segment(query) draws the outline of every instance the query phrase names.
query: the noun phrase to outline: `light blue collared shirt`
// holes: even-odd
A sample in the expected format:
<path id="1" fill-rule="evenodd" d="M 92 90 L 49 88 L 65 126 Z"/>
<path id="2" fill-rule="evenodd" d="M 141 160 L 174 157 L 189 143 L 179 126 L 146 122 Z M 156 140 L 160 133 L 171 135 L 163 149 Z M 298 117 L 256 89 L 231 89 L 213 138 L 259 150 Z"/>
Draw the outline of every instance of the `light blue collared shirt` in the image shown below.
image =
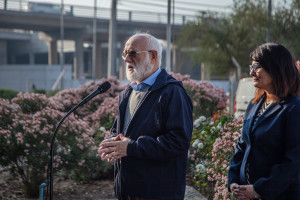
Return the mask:
<path id="1" fill-rule="evenodd" d="M 135 91 L 139 91 L 140 90 L 146 86 L 149 85 L 147 86 L 152 86 L 154 83 L 157 77 L 161 71 L 160 67 L 159 69 L 158 69 L 150 76 L 141 83 L 137 85 L 136 82 L 134 82 L 130 83 L 130 85 Z"/>

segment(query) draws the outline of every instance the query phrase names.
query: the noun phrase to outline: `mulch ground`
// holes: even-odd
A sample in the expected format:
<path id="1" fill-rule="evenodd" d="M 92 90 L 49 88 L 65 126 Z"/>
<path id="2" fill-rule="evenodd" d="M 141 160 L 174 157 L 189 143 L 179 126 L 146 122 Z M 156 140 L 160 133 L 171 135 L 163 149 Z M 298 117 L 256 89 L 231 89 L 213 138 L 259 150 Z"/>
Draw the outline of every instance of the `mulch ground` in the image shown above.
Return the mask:
<path id="1" fill-rule="evenodd" d="M 53 186 L 53 199 L 58 200 L 116 200 L 114 196 L 113 185 L 113 180 L 98 180 L 90 182 L 89 184 L 79 183 L 72 180 L 61 178 L 63 177 L 54 177 Z M 21 189 L 21 181 L 22 180 L 10 177 L 8 170 L 0 169 L 0 200 L 36 200 L 40 198 L 26 198 L 23 193 Z M 191 187 L 187 187 L 187 190 L 185 200 L 207 200 L 197 191 Z M 193 185 L 191 178 L 187 175 L 187 185 Z M 48 195 L 48 200 L 51 198 Z"/>
<path id="2" fill-rule="evenodd" d="M 77 183 L 71 180 L 65 180 L 62 178 L 54 178 L 53 193 L 53 199 L 58 200 L 115 200 L 114 196 L 113 187 L 113 180 L 99 180 L 90 182 L 89 184 Z M 0 200 L 32 200 L 38 198 L 26 198 L 23 194 L 21 188 L 21 181 L 18 179 L 11 178 L 8 171 L 2 170 L 0 173 Z"/>

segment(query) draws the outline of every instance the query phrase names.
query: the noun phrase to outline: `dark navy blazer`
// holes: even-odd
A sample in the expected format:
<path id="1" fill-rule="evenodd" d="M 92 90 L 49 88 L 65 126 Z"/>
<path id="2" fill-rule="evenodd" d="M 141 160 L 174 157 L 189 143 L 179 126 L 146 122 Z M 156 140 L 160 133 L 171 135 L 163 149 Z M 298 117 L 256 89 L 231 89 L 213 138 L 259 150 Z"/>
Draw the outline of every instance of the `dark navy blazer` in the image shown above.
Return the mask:
<path id="1" fill-rule="evenodd" d="M 258 104 L 250 102 L 244 116 L 244 120 L 242 134 L 237 143 L 235 153 L 230 162 L 228 178 L 228 187 L 233 183 L 246 184 L 245 169 L 246 164 L 248 161 L 251 176 L 250 179 L 255 191 L 265 200 L 300 200 L 300 99 L 296 97 L 290 97 L 278 103 L 272 103 L 258 119 L 254 125 L 254 120 L 258 111 L 265 99 L 264 95 Z"/>

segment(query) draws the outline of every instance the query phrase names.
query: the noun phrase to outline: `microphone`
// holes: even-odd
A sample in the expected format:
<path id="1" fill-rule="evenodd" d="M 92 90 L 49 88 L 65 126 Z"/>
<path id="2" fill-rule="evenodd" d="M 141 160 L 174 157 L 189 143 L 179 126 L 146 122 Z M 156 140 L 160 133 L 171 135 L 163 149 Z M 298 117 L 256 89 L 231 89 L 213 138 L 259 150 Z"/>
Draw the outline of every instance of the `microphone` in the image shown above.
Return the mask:
<path id="1" fill-rule="evenodd" d="M 107 81 L 98 86 L 98 88 L 91 93 L 81 101 L 78 105 L 79 106 L 81 106 L 86 103 L 97 95 L 101 93 L 103 93 L 107 91 L 111 86 L 111 84 Z"/>

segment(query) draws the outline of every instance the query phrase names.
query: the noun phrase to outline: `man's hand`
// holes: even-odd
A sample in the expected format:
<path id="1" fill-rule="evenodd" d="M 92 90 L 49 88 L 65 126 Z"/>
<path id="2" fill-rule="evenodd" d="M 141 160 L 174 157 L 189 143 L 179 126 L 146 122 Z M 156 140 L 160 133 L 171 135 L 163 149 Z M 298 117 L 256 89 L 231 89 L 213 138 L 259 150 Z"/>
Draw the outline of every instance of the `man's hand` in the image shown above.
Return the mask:
<path id="1" fill-rule="evenodd" d="M 233 183 L 230 185 L 230 189 L 234 197 L 240 200 L 250 200 L 256 198 L 260 198 L 260 196 L 254 191 L 253 186 L 254 185 L 238 185 L 237 183 Z"/>
<path id="2" fill-rule="evenodd" d="M 118 136 L 108 139 L 105 140 L 101 142 L 100 147 L 98 150 L 98 153 L 101 154 L 101 158 L 102 160 L 107 159 L 109 163 L 110 162 L 114 162 L 118 159 L 127 155 L 127 147 L 130 140 L 129 138 L 125 137 L 121 134 L 118 135 Z"/>
<path id="3" fill-rule="evenodd" d="M 102 144 L 111 142 L 116 141 L 119 139 L 117 135 L 116 137 L 112 137 L 104 140 L 100 143 L 100 146 L 98 150 L 98 153 L 101 154 L 101 159 L 103 160 L 107 159 L 105 158 L 107 154 L 111 153 L 112 152 L 101 153 L 99 152 L 103 152 L 101 150 L 103 149 Z"/>
<path id="4" fill-rule="evenodd" d="M 243 192 L 244 192 L 245 188 L 241 189 L 241 186 L 236 183 L 232 183 L 230 186 L 231 193 L 232 193 L 234 197 L 240 200 L 247 200 L 250 198 L 247 198 Z"/>
<path id="5" fill-rule="evenodd" d="M 255 192 L 254 187 L 253 189 L 253 185 L 242 185 L 241 184 L 240 189 L 242 189 L 245 196 L 249 197 L 249 199 L 259 199 L 261 198 L 259 194 Z"/>

